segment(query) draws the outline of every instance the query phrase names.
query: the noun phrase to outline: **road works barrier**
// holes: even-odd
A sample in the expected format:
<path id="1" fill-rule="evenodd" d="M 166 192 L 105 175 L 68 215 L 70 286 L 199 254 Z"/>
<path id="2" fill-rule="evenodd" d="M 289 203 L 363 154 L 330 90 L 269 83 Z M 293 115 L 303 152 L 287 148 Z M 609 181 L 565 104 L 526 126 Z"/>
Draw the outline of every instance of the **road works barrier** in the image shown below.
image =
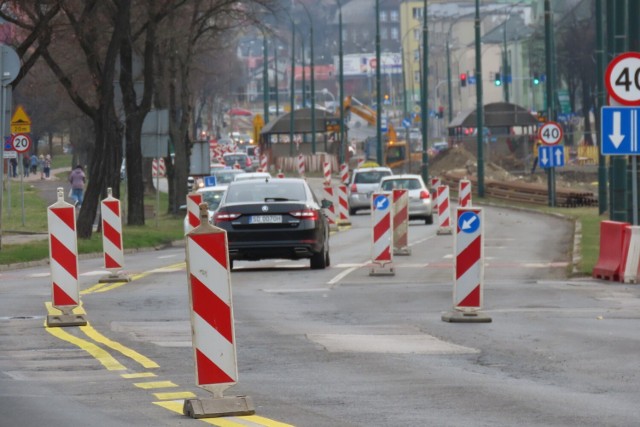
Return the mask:
<path id="1" fill-rule="evenodd" d="M 336 187 L 337 191 L 337 199 L 338 203 L 337 210 L 337 222 L 339 226 L 346 226 L 351 225 L 349 213 L 348 198 L 348 193 L 346 185 L 340 185 Z"/>
<path id="2" fill-rule="evenodd" d="M 623 241 L 622 264 L 620 269 L 623 283 L 639 283 L 640 273 L 639 275 L 640 259 L 640 226 L 626 226 L 624 230 Z"/>
<path id="3" fill-rule="evenodd" d="M 268 159 L 267 154 L 261 154 L 260 157 L 260 168 L 262 172 L 267 172 L 268 170 Z"/>
<path id="4" fill-rule="evenodd" d="M 600 242 L 599 257 L 591 275 L 595 278 L 614 281 L 620 281 L 621 277 L 621 269 L 623 257 L 624 240 L 624 228 L 631 224 L 626 222 L 610 221 L 607 220 L 600 223 Z"/>
<path id="5" fill-rule="evenodd" d="M 437 231 L 437 235 L 452 234 L 451 220 L 450 217 L 449 194 L 449 187 L 445 185 L 439 185 L 437 188 L 437 204 L 438 220 L 439 226 Z"/>
<path id="6" fill-rule="evenodd" d="M 199 209 L 199 205 L 203 202 L 201 193 L 192 192 L 187 195 L 187 231 L 188 232 L 200 225 Z"/>
<path id="7" fill-rule="evenodd" d="M 278 178 L 285 178 L 285 174 L 280 170 L 279 170 L 276 176 Z"/>
<path id="8" fill-rule="evenodd" d="M 458 207 L 456 218 L 457 229 L 454 239 L 454 253 L 455 257 L 454 270 L 453 305 L 453 311 L 443 314 L 442 321 L 453 322 L 484 323 L 491 322 L 491 318 L 480 312 L 483 301 L 484 263 L 483 216 L 481 208 L 462 208 Z"/>
<path id="9" fill-rule="evenodd" d="M 472 203 L 471 183 L 468 179 L 463 179 L 459 181 L 458 202 L 458 207 L 471 207 Z"/>
<path id="10" fill-rule="evenodd" d="M 391 192 L 382 192 L 378 193 L 374 192 L 372 196 L 371 216 L 372 220 L 372 259 L 370 271 L 370 276 L 381 275 L 395 275 L 393 263 L 393 253 L 391 249 L 392 241 L 392 211 L 393 207 L 392 196 Z"/>
<path id="11" fill-rule="evenodd" d="M 323 170 L 324 182 L 324 186 L 331 186 L 331 163 L 329 162 L 323 162 Z"/>
<path id="12" fill-rule="evenodd" d="M 431 178 L 430 180 L 431 190 L 431 194 L 435 194 L 437 196 L 432 198 L 433 204 L 433 209 L 437 214 L 438 210 L 437 189 L 441 184 L 441 182 L 440 178 Z"/>
<path id="13" fill-rule="evenodd" d="M 297 164 L 298 168 L 298 172 L 299 176 L 304 178 L 305 174 L 305 158 L 303 154 L 299 154 L 298 156 L 298 160 Z"/>
<path id="14" fill-rule="evenodd" d="M 325 209 L 329 225 L 330 230 L 335 231 L 338 227 L 338 223 L 336 201 L 336 192 L 334 187 L 324 185 L 322 191 L 325 199 L 331 202 L 331 205 Z"/>
<path id="15" fill-rule="evenodd" d="M 120 201 L 112 196 L 112 188 L 107 188 L 107 197 L 101 201 L 101 219 L 104 268 L 110 271 L 110 275 L 100 278 L 99 283 L 127 282 L 132 281 L 130 277 L 122 272 L 124 265 L 124 255 L 121 214 L 121 206 Z"/>
<path id="16" fill-rule="evenodd" d="M 186 261 L 190 303 L 192 338 L 195 362 L 196 385 L 213 394 L 211 398 L 184 400 L 183 414 L 194 418 L 198 418 L 254 414 L 255 410 L 251 399 L 246 396 L 223 397 L 223 391 L 237 383 L 238 375 L 232 298 L 227 239 L 225 231 L 211 225 L 208 221 L 208 207 L 205 202 L 199 205 L 200 225 L 186 235 Z"/>
<path id="17" fill-rule="evenodd" d="M 78 261 L 75 207 L 64 201 L 64 189 L 60 186 L 57 190 L 57 202 L 48 207 L 47 214 L 52 295 L 52 306 L 61 311 L 61 315 L 47 315 L 47 326 L 85 326 L 88 322 L 83 315 L 72 314 L 73 309 L 79 306 L 80 302 L 78 275 L 79 266 Z"/>
<path id="18" fill-rule="evenodd" d="M 347 164 L 343 162 L 340 166 L 340 182 L 345 185 L 348 185 L 349 181 L 349 168 Z"/>
<path id="19" fill-rule="evenodd" d="M 164 177 L 166 174 L 166 168 L 164 158 L 156 159 L 155 157 L 152 161 L 152 174 L 153 178 L 158 176 L 158 173 L 160 177 Z"/>
<path id="20" fill-rule="evenodd" d="M 394 189 L 392 195 L 393 193 L 393 255 L 398 255 L 402 256 L 411 254 L 411 251 L 408 245 L 408 223 L 409 217 L 408 212 L 409 192 L 405 189 Z"/>

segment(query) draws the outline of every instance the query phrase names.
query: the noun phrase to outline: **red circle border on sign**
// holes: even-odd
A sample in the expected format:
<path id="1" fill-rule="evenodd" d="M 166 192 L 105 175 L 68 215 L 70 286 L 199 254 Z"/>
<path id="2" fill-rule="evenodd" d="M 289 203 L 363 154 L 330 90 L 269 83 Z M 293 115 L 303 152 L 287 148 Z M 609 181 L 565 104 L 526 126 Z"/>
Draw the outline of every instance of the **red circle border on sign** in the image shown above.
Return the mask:
<path id="1" fill-rule="evenodd" d="M 554 121 L 550 121 L 545 123 L 538 129 L 538 138 L 541 143 L 546 146 L 554 146 L 559 145 L 563 138 L 563 131 L 562 126 L 558 123 Z M 560 135 L 557 142 L 553 143 L 550 144 L 545 142 L 541 136 L 543 129 L 549 125 L 553 125 L 559 129 Z"/>
<path id="2" fill-rule="evenodd" d="M 640 60 L 640 52 L 627 52 L 619 55 L 610 61 L 606 69 L 605 74 L 605 83 L 608 95 L 616 101 L 625 106 L 636 106 L 640 105 L 640 98 L 636 101 L 629 101 L 622 98 L 617 95 L 614 90 L 611 84 L 610 80 L 613 69 L 619 62 L 625 59 L 630 58 L 635 58 Z"/>
<path id="3" fill-rule="evenodd" d="M 13 148 L 17 153 L 22 153 L 20 154 L 27 152 L 31 149 L 32 143 L 32 141 L 30 135 L 25 133 L 20 133 L 16 134 L 11 135 L 11 144 Z M 29 143 L 26 149 L 21 151 L 17 150 L 13 145 L 13 141 L 17 136 L 22 136 L 26 138 L 29 142 Z"/>

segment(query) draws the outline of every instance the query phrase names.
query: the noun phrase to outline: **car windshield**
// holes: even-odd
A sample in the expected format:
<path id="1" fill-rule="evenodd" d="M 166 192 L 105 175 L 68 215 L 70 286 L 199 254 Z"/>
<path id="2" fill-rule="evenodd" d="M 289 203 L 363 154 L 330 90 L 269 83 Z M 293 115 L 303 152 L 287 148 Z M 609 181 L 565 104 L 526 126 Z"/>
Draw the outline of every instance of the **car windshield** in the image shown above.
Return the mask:
<path id="1" fill-rule="evenodd" d="M 364 172 L 360 172 L 355 175 L 354 183 L 359 184 L 376 184 L 380 182 L 383 177 L 391 175 L 388 171 L 368 171 Z"/>
<path id="2" fill-rule="evenodd" d="M 383 190 L 388 191 L 395 189 L 401 189 L 414 190 L 422 188 L 419 181 L 416 179 L 395 179 L 391 180 L 387 180 L 383 181 L 381 186 Z"/>
<path id="3" fill-rule="evenodd" d="M 285 182 L 277 181 L 262 182 L 253 181 L 245 183 L 236 184 L 229 187 L 227 196 L 224 203 L 253 202 L 284 201 L 302 201 L 306 200 L 305 184 L 301 182 Z"/>
<path id="4" fill-rule="evenodd" d="M 243 171 L 227 170 L 222 170 L 224 171 L 217 171 L 215 172 L 216 182 L 218 185 L 223 184 L 228 184 L 233 181 L 234 181 L 235 176 L 239 174 L 239 173 L 243 173 Z"/>
<path id="5" fill-rule="evenodd" d="M 225 155 L 223 158 L 226 164 L 228 165 L 232 165 L 237 162 L 237 163 L 241 164 L 241 165 L 245 163 L 246 155 L 238 154 L 239 155 L 235 155 L 231 154 L 233 155 Z"/>
<path id="6" fill-rule="evenodd" d="M 202 198 L 203 203 L 207 203 L 209 210 L 213 211 L 217 209 L 221 201 L 224 194 L 224 190 L 218 190 L 214 191 L 205 191 L 201 192 Z"/>

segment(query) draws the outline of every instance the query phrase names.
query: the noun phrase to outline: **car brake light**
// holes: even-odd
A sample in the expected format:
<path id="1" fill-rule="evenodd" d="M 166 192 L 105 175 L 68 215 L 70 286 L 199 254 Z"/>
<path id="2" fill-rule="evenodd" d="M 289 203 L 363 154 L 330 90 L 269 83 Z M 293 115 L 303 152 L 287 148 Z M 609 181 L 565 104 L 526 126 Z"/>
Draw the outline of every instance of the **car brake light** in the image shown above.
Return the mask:
<path id="1" fill-rule="evenodd" d="M 312 209 L 305 209 L 303 210 L 290 212 L 290 215 L 297 218 L 303 219 L 314 220 L 318 220 L 318 212 Z"/>
<path id="2" fill-rule="evenodd" d="M 240 213 L 228 212 L 216 212 L 214 216 L 214 221 L 216 222 L 231 221 L 238 218 L 241 214 Z"/>
<path id="3" fill-rule="evenodd" d="M 246 166 L 249 167 L 250 167 L 252 163 L 250 157 L 247 157 L 246 160 Z"/>
<path id="4" fill-rule="evenodd" d="M 430 197 L 430 195 L 428 191 L 426 190 L 422 190 L 420 193 L 420 199 L 429 199 Z"/>
<path id="5" fill-rule="evenodd" d="M 357 193 L 357 185 L 354 183 L 352 184 L 350 189 L 351 193 Z"/>

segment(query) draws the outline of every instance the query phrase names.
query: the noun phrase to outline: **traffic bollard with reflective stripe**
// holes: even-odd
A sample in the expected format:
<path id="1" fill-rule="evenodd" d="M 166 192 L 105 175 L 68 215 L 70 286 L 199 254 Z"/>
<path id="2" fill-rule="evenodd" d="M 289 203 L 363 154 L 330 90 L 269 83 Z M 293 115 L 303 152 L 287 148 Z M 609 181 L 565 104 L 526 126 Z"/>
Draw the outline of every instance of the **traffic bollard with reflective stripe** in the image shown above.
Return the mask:
<path id="1" fill-rule="evenodd" d="M 372 259 L 370 271 L 370 276 L 379 275 L 395 275 L 393 263 L 393 253 L 391 249 L 392 241 L 392 194 L 388 192 L 377 193 L 373 192 L 371 201 L 372 233 L 373 240 L 372 245 Z"/>
<path id="2" fill-rule="evenodd" d="M 329 162 L 323 162 L 323 166 L 324 186 L 331 186 L 331 163 Z"/>
<path id="3" fill-rule="evenodd" d="M 454 239 L 454 254 L 455 258 L 454 269 L 453 304 L 453 311 L 443 314 L 442 320 L 449 322 L 484 323 L 491 322 L 491 318 L 480 311 L 483 303 L 484 259 L 483 219 L 482 208 L 458 208 L 456 218 L 456 233 Z"/>
<path id="4" fill-rule="evenodd" d="M 300 176 L 300 177 L 304 178 L 306 170 L 305 163 L 305 158 L 303 154 L 299 154 L 298 157 L 298 172 Z"/>
<path id="5" fill-rule="evenodd" d="M 468 179 L 463 179 L 459 181 L 458 202 L 459 207 L 471 207 L 472 205 L 471 183 Z"/>
<path id="6" fill-rule="evenodd" d="M 409 192 L 405 189 L 393 189 L 393 254 L 403 256 L 410 255 L 411 251 L 408 245 L 408 222 L 409 218 L 408 211 Z"/>
<path id="7" fill-rule="evenodd" d="M 338 204 L 337 208 L 338 212 L 337 217 L 337 221 L 339 226 L 346 226 L 351 225 L 349 213 L 348 198 L 348 193 L 346 185 L 340 185 L 336 187 L 337 191 L 337 196 Z"/>
<path id="8" fill-rule="evenodd" d="M 101 216 L 103 251 L 104 267 L 111 272 L 109 275 L 98 280 L 101 283 L 128 282 L 132 280 L 129 275 L 122 273 L 124 266 L 124 254 L 122 230 L 121 209 L 120 201 L 112 196 L 112 188 L 107 188 L 107 198 L 103 199 L 101 203 Z"/>
<path id="9" fill-rule="evenodd" d="M 449 187 L 445 185 L 441 185 L 437 187 L 438 222 L 439 226 L 437 231 L 437 235 L 452 234 L 451 220 L 450 217 L 449 194 Z"/>
<path id="10" fill-rule="evenodd" d="M 190 304 L 192 339 L 195 362 L 196 385 L 213 394 L 211 398 L 184 400 L 183 413 L 193 418 L 216 417 L 227 415 L 249 415 L 256 413 L 251 400 L 248 396 L 223 397 L 223 391 L 237 383 L 238 376 L 230 270 L 227 237 L 225 231 L 210 224 L 208 220 L 208 206 L 203 202 L 199 207 L 200 225 L 186 235 L 186 261 Z"/>
<path id="11" fill-rule="evenodd" d="M 349 184 L 349 168 L 347 164 L 343 162 L 340 166 L 340 182 L 345 185 Z"/>
<path id="12" fill-rule="evenodd" d="M 191 231 L 199 225 L 200 225 L 199 206 L 202 202 L 202 194 L 200 193 L 192 192 L 187 195 L 187 232 Z"/>
<path id="13" fill-rule="evenodd" d="M 64 201 L 64 189 L 60 186 L 57 190 L 57 202 L 47 208 L 47 214 L 52 295 L 52 306 L 62 313 L 47 316 L 47 326 L 83 326 L 88 323 L 84 316 L 73 314 L 73 310 L 80 305 L 78 274 L 79 269 L 78 260 L 76 225 L 75 207 Z"/>
<path id="14" fill-rule="evenodd" d="M 328 186 L 323 186 L 322 191 L 325 199 L 331 202 L 331 205 L 325 209 L 330 230 L 335 231 L 338 227 L 337 209 L 336 202 L 336 192 L 334 187 Z"/>

